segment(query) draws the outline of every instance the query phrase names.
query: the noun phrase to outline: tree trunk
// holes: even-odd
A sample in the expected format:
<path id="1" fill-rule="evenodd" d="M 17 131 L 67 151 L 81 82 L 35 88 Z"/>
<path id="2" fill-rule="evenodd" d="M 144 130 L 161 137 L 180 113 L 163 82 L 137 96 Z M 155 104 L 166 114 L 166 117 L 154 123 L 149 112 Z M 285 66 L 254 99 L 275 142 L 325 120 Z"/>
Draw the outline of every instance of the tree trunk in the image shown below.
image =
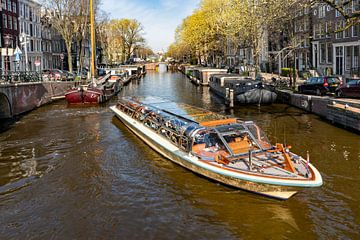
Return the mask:
<path id="1" fill-rule="evenodd" d="M 73 72 L 72 59 L 72 53 L 71 40 L 70 42 L 66 42 L 66 43 L 68 58 L 69 72 L 71 73 Z"/>

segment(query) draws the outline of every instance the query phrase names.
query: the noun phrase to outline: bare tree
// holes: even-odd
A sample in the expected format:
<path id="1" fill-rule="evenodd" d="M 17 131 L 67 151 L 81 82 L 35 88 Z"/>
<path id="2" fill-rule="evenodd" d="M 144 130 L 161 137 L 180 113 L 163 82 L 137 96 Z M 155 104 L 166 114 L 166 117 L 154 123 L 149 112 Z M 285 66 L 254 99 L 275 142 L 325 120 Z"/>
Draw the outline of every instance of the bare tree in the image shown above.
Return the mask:
<path id="1" fill-rule="evenodd" d="M 342 1 L 336 0 L 312 0 L 313 4 L 318 3 L 324 3 L 330 6 L 339 12 L 345 19 L 346 24 L 343 28 L 339 29 L 337 29 L 337 32 L 340 32 L 349 28 L 354 25 L 360 24 L 360 5 L 358 1 L 350 0 L 340 0 Z"/>

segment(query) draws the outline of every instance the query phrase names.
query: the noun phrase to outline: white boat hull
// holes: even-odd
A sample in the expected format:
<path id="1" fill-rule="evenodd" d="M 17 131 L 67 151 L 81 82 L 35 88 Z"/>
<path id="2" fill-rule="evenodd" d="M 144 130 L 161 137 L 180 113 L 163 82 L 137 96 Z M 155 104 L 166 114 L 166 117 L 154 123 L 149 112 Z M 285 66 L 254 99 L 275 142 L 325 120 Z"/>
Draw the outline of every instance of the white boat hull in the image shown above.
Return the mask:
<path id="1" fill-rule="evenodd" d="M 119 110 L 114 106 L 110 108 L 122 122 L 132 131 L 147 144 L 156 151 L 165 157 L 174 162 L 194 172 L 227 185 L 270 197 L 278 199 L 285 200 L 297 193 L 298 187 L 314 187 L 322 185 L 322 182 L 320 174 L 316 169 L 311 166 L 313 169 L 317 180 L 320 176 L 320 181 L 311 183 L 302 183 L 298 181 L 289 179 L 271 179 L 263 177 L 249 175 L 227 170 L 220 164 L 214 163 L 210 164 L 180 149 L 171 143 L 165 138 L 159 135 L 142 124 Z"/>

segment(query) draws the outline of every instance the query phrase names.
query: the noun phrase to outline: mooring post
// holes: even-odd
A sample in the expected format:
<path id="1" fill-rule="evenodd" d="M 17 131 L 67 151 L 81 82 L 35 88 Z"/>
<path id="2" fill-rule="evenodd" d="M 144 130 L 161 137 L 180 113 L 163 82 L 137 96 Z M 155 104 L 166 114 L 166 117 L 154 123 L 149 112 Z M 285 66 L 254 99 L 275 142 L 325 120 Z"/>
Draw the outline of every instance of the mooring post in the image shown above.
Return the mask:
<path id="1" fill-rule="evenodd" d="M 230 92 L 229 88 L 226 88 L 225 91 L 225 104 L 228 105 L 229 104 Z"/>
<path id="2" fill-rule="evenodd" d="M 234 90 L 232 89 L 230 89 L 229 97 L 230 99 L 230 107 L 233 108 L 234 106 Z"/>

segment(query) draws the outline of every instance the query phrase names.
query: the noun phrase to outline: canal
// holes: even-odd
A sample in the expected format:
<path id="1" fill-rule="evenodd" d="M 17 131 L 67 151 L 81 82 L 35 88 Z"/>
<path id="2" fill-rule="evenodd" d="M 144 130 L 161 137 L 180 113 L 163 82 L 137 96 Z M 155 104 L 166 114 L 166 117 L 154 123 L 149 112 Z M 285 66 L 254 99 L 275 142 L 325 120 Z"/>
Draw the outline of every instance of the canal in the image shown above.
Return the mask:
<path id="1" fill-rule="evenodd" d="M 293 146 L 293 151 L 304 156 L 309 150 L 312 163 L 320 170 L 324 179 L 322 188 L 306 189 L 287 201 L 277 201 L 224 186 L 208 180 L 168 161 L 151 149 L 129 131 L 110 111 L 108 107 L 116 103 L 116 99 L 101 107 L 68 107 L 64 101 L 59 101 L 31 112 L 14 123 L 2 123 L 4 131 L 0 133 L 0 239 L 181 239 L 360 239 L 360 136 L 349 131 L 335 127 L 316 116 L 285 105 L 238 107 L 230 111 L 223 106 L 222 100 L 209 93 L 208 89 L 194 86 L 180 73 L 149 73 L 144 79 L 130 83 L 120 95 L 153 95 L 198 106 L 217 112 L 236 116 L 244 120 L 254 120 L 264 129 L 273 142 L 284 142 Z"/>

